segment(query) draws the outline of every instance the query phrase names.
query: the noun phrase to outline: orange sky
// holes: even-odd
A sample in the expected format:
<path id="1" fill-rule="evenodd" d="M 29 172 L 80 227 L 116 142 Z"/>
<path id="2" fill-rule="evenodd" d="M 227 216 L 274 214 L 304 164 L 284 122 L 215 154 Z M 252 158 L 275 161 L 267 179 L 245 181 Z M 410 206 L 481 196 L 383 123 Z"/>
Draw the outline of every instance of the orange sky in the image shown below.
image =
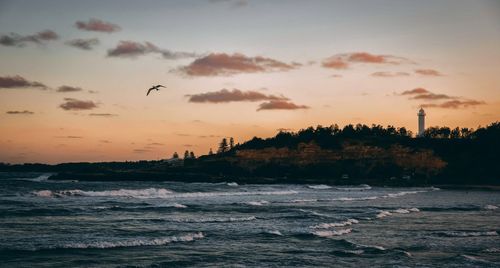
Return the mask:
<path id="1" fill-rule="evenodd" d="M 422 104 L 426 107 L 427 125 L 474 127 L 500 120 L 500 5 L 492 1 L 440 1 L 436 3 L 415 3 L 411 1 L 362 1 L 355 4 L 335 1 L 289 2 L 285 8 L 280 1 L 210 1 L 169 3 L 120 1 L 120 10 L 115 9 L 116 1 L 92 1 L 71 5 L 64 1 L 39 1 L 29 4 L 17 1 L 1 1 L 0 7 L 0 163 L 132 160 L 169 158 L 173 152 L 194 151 L 196 155 L 205 154 L 223 138 L 233 136 L 238 143 L 255 136 L 270 137 L 281 128 L 298 130 L 307 126 L 356 123 L 404 126 L 415 132 L 417 127 L 417 111 Z M 146 90 L 155 83 L 167 86 L 146 96 Z"/>

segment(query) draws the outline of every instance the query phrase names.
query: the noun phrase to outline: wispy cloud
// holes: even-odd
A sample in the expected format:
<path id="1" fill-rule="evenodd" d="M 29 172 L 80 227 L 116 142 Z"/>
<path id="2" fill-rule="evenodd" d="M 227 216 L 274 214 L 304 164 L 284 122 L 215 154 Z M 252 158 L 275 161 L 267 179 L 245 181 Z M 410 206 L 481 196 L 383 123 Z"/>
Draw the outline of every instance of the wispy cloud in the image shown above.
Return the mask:
<path id="1" fill-rule="evenodd" d="M 189 76 L 226 76 L 243 73 L 253 73 L 279 71 L 289 71 L 299 67 L 302 64 L 291 62 L 293 63 L 286 63 L 273 59 L 259 56 L 253 57 L 249 57 L 239 53 L 232 54 L 220 53 L 211 53 L 211 54 L 198 58 L 188 65 L 184 66 L 179 69 L 180 72 Z"/>
<path id="2" fill-rule="evenodd" d="M 238 89 L 229 90 L 224 89 L 217 91 L 197 94 L 191 95 L 185 95 L 189 98 L 189 102 L 200 103 L 217 103 L 238 102 L 250 101 L 249 102 L 268 100 L 288 100 L 288 98 L 281 96 L 271 95 L 267 95 L 257 91 L 242 91 Z"/>
<path id="3" fill-rule="evenodd" d="M 403 96 L 407 96 L 411 100 L 429 101 L 430 103 L 426 103 L 420 104 L 420 107 L 427 108 L 438 108 L 453 109 L 466 108 L 486 104 L 484 101 L 473 100 L 460 97 L 452 96 L 444 94 L 434 93 L 424 88 L 415 88 L 415 89 L 404 91 L 398 95 Z M 447 100 L 447 101 L 439 103 L 431 103 L 437 101 L 441 101 L 442 100 Z"/>
<path id="4" fill-rule="evenodd" d="M 87 22 L 83 21 L 79 21 L 75 22 L 75 27 L 81 30 L 90 31 L 109 33 L 111 33 L 116 32 L 121 30 L 121 27 L 115 24 L 97 19 L 92 18 L 94 19 L 89 19 Z"/>
<path id="5" fill-rule="evenodd" d="M 54 136 L 57 138 L 72 139 L 81 139 L 84 137 L 80 136 L 69 135 L 67 136 Z"/>
<path id="6" fill-rule="evenodd" d="M 70 98 L 64 98 L 65 102 L 58 107 L 62 108 L 64 110 L 90 110 L 98 107 L 98 106 L 95 102 L 91 101 L 86 101 Z"/>
<path id="7" fill-rule="evenodd" d="M 359 63 L 372 64 L 388 64 L 397 65 L 407 63 L 414 63 L 410 60 L 405 58 L 392 55 L 379 55 L 373 54 L 366 52 L 355 52 L 349 53 L 338 54 L 323 60 L 322 65 L 324 68 L 339 69 L 345 69 L 349 68 L 353 64 Z"/>
<path id="8" fill-rule="evenodd" d="M 57 92 L 65 93 L 70 92 L 78 92 L 83 90 L 83 89 L 79 87 L 76 87 L 64 85 L 59 87 L 58 86 Z"/>
<path id="9" fill-rule="evenodd" d="M 292 102 L 285 101 L 281 101 L 277 100 L 279 101 L 272 101 L 261 103 L 258 108 L 257 111 L 266 110 L 289 110 L 306 109 L 311 108 L 305 105 L 298 105 Z"/>
<path id="10" fill-rule="evenodd" d="M 133 41 L 120 41 L 118 45 L 114 48 L 108 50 L 107 55 L 110 57 L 135 58 L 142 55 L 151 54 L 159 54 L 165 59 L 173 60 L 177 59 L 186 58 L 190 58 L 198 56 L 196 53 L 184 52 L 176 52 L 165 49 L 162 49 L 150 42 L 146 42 L 142 43 Z"/>
<path id="11" fill-rule="evenodd" d="M 431 69 L 417 69 L 416 68 L 415 73 L 425 76 L 444 76 L 439 71 Z"/>
<path id="12" fill-rule="evenodd" d="M 50 41 L 59 39 L 58 34 L 51 30 L 46 30 L 30 35 L 21 35 L 16 33 L 12 33 L 5 35 L 0 36 L 0 45 L 7 46 L 20 47 L 24 47 L 28 43 L 43 44 L 47 41 Z"/>
<path id="13" fill-rule="evenodd" d="M 22 110 L 24 111 L 7 111 L 6 114 L 13 115 L 30 115 L 34 114 L 34 112 L 26 110 Z"/>
<path id="14" fill-rule="evenodd" d="M 89 116 L 100 117 L 113 117 L 118 116 L 117 114 L 105 113 L 90 113 Z"/>
<path id="15" fill-rule="evenodd" d="M 430 93 L 427 89 L 421 88 L 415 88 L 415 89 L 404 91 L 399 95 L 410 95 L 423 94 Z"/>
<path id="16" fill-rule="evenodd" d="M 6 89 L 15 88 L 33 88 L 42 89 L 44 90 L 48 88 L 47 86 L 39 82 L 34 81 L 30 81 L 18 75 L 14 75 L 16 76 L 0 76 L 0 89 L 2 88 Z"/>
<path id="17" fill-rule="evenodd" d="M 424 108 L 436 108 L 455 109 L 466 108 L 475 106 L 480 105 L 487 104 L 483 101 L 471 100 L 450 100 L 452 101 L 447 101 L 439 104 L 429 103 L 419 105 Z"/>
<path id="18" fill-rule="evenodd" d="M 406 72 L 375 72 L 371 74 L 371 76 L 378 77 L 399 77 L 410 76 L 410 74 Z"/>
<path id="19" fill-rule="evenodd" d="M 76 39 L 70 40 L 65 43 L 66 45 L 78 48 L 84 50 L 91 50 L 96 46 L 99 44 L 99 40 L 96 38 L 91 38 L 87 39 Z"/>

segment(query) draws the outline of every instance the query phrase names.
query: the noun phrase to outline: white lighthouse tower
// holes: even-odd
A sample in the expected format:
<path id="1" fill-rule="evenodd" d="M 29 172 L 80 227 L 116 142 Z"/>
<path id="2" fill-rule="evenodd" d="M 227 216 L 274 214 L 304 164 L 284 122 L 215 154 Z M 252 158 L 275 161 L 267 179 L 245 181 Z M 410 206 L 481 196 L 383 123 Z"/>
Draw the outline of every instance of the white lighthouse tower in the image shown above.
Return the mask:
<path id="1" fill-rule="evenodd" d="M 420 137 L 423 136 L 425 129 L 425 115 L 426 117 L 425 111 L 421 108 L 418 113 L 418 135 L 416 136 Z"/>

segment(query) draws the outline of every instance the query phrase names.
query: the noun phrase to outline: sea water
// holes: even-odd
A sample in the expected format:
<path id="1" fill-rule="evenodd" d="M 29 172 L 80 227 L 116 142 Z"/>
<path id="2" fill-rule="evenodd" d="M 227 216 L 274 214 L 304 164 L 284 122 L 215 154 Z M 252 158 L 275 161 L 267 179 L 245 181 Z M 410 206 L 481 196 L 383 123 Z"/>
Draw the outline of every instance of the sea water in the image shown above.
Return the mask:
<path id="1" fill-rule="evenodd" d="M 280 184 L 276 185 L 242 185 L 229 181 L 225 183 L 48 181 L 47 174 L 0 173 L 0 266 L 5 267 L 226 267 L 368 267 L 386 266 L 413 267 L 500 267 L 500 192 L 472 190 L 447 190 L 435 188 L 395 188 L 360 185 L 349 186 Z"/>

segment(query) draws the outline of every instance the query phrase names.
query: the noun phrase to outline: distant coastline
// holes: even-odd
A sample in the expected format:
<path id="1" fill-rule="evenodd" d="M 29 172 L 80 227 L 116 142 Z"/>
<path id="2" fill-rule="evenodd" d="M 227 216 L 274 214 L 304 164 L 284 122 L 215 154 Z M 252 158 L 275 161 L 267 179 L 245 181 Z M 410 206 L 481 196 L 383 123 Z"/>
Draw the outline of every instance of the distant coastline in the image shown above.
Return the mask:
<path id="1" fill-rule="evenodd" d="M 40 164 L 0 164 L 0 172 L 49 172 L 54 173 L 49 180 L 114 181 L 171 181 L 194 182 L 226 182 L 270 184 L 275 183 L 346 185 L 367 184 L 377 186 L 419 186 L 442 185 L 446 187 L 464 188 L 485 187 L 493 189 L 500 185 L 500 158 L 497 154 L 500 150 L 500 123 L 494 123 L 484 128 L 480 128 L 474 131 L 468 129 L 428 128 L 422 137 L 415 138 L 403 128 L 357 125 L 349 125 L 341 129 L 336 126 L 308 128 L 295 133 L 289 132 L 280 132 L 274 137 L 266 139 L 254 138 L 242 144 L 227 143 L 225 139 L 221 141 L 218 152 L 196 158 L 191 154 L 185 154 L 185 158 L 181 160 L 177 155 L 170 159 L 150 161 L 83 163 L 66 163 L 54 165 Z"/>

